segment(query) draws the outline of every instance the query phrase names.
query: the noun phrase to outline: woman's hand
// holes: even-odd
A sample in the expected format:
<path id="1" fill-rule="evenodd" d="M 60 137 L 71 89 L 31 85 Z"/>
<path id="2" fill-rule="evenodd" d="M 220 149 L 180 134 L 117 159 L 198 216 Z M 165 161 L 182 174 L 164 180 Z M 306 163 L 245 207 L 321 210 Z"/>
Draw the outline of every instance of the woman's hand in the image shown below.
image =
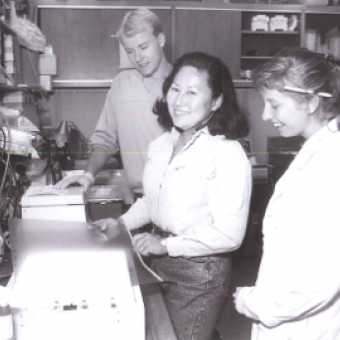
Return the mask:
<path id="1" fill-rule="evenodd" d="M 132 242 L 134 249 L 140 253 L 141 255 L 146 256 L 152 254 L 158 255 L 162 255 L 167 253 L 167 250 L 163 247 L 161 243 L 161 239 L 149 233 L 142 233 L 140 234 L 136 234 L 133 238 Z"/>
<path id="2" fill-rule="evenodd" d="M 120 227 L 119 229 L 120 222 L 118 219 L 108 218 L 104 219 L 97 220 L 91 223 L 90 226 L 91 229 L 98 230 L 102 233 L 105 233 L 106 237 L 110 238 L 115 237 L 118 233 L 119 235 Z"/>
<path id="3" fill-rule="evenodd" d="M 244 314 L 245 308 L 244 301 L 240 293 L 241 293 L 242 288 L 241 287 L 237 287 L 235 293 L 233 294 L 234 302 L 235 307 L 239 314 Z"/>

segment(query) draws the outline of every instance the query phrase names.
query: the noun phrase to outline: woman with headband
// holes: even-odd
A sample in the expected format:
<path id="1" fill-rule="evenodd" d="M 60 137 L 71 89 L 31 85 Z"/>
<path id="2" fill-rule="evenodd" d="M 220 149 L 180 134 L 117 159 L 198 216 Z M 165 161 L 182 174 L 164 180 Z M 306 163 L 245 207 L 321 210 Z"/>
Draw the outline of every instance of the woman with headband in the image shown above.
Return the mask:
<path id="1" fill-rule="evenodd" d="M 277 184 L 273 195 L 268 205 L 263 223 L 264 246 L 261 264 L 255 286 L 238 288 L 234 294 L 234 300 L 237 311 L 254 320 L 251 340 L 302 340 L 335 340 L 340 338 L 340 175 L 340 70 L 330 55 L 324 56 L 304 48 L 287 48 L 278 52 L 273 59 L 258 67 L 254 73 L 254 84 L 257 91 L 262 95 L 265 104 L 262 119 L 271 121 L 283 137 L 303 136 L 306 140 L 302 148 Z"/>

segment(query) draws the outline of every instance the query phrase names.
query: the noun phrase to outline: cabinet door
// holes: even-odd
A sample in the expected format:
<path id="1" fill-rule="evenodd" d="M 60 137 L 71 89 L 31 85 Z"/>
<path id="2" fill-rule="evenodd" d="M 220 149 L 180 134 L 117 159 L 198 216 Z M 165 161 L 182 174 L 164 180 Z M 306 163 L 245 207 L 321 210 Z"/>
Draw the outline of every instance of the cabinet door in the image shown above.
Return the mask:
<path id="1" fill-rule="evenodd" d="M 55 79 L 80 80 L 105 79 L 111 79 L 118 74 L 119 60 L 119 46 L 118 39 L 113 38 L 125 13 L 130 9 L 128 7 L 122 8 L 89 7 L 87 8 L 67 8 L 63 7 L 45 8 L 39 8 L 39 23 L 42 31 L 46 37 L 48 43 L 52 45 L 57 57 L 58 75 Z M 155 9 L 154 12 L 161 17 L 164 33 L 170 35 L 171 9 Z M 165 48 L 165 54 L 169 56 L 171 47 L 168 43 Z"/>
<path id="2" fill-rule="evenodd" d="M 240 11 L 220 10 L 185 9 L 178 8 L 175 11 L 175 26 L 174 30 L 175 38 L 175 57 L 177 58 L 186 53 L 199 51 L 208 53 L 220 58 L 226 63 L 229 68 L 233 78 L 239 78 L 240 60 L 241 22 L 241 15 Z"/>
<path id="3" fill-rule="evenodd" d="M 294 13 L 274 12 L 264 12 L 259 15 L 258 12 L 243 12 L 242 15 L 241 61 L 241 70 L 252 70 L 262 63 L 272 58 L 277 51 L 285 47 L 299 47 L 301 38 L 300 33 L 301 17 L 299 12 Z M 270 22 L 266 25 L 253 25 L 250 23 L 257 17 L 263 17 L 268 19 Z M 286 27 L 283 25 L 270 25 L 271 21 L 275 22 L 276 18 L 281 18 L 281 22 L 285 23 L 284 19 L 293 23 Z"/>

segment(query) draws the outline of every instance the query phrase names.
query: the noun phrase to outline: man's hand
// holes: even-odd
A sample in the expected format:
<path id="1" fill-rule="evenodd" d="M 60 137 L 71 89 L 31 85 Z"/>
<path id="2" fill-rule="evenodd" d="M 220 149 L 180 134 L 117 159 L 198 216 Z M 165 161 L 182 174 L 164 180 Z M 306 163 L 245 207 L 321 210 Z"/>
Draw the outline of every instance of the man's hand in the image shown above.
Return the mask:
<path id="1" fill-rule="evenodd" d="M 140 233 L 142 234 L 137 234 L 133 237 L 132 244 L 135 250 L 139 252 L 141 255 L 146 256 L 151 254 L 162 255 L 167 253 L 167 250 L 163 247 L 161 243 L 161 239 L 149 233 Z"/>
<path id="2" fill-rule="evenodd" d="M 84 187 L 84 191 L 87 191 L 94 181 L 94 177 L 91 173 L 87 172 L 85 174 L 81 175 L 75 175 L 66 177 L 54 185 L 54 187 L 58 190 L 62 190 L 66 188 L 72 184 L 78 184 Z"/>

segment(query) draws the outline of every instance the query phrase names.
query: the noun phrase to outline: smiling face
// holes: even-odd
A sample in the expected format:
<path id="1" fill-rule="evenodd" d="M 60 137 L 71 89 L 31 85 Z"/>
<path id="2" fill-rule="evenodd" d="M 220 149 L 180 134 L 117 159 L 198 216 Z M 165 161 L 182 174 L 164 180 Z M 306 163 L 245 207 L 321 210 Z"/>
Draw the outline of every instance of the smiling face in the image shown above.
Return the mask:
<path id="1" fill-rule="evenodd" d="M 315 116 L 312 114 L 314 109 L 313 103 L 303 102 L 299 103 L 288 94 L 272 89 L 274 90 L 265 90 L 262 94 L 265 104 L 264 110 L 261 118 L 265 121 L 271 121 L 283 137 L 302 136 L 308 139 L 315 131 L 315 127 L 316 123 Z"/>
<path id="2" fill-rule="evenodd" d="M 170 87 L 166 97 L 169 113 L 175 126 L 185 131 L 189 130 L 197 126 L 204 121 L 210 116 L 211 112 L 216 110 L 220 105 L 220 99 L 213 99 L 211 89 L 208 85 L 208 74 L 204 71 L 198 71 L 195 67 L 189 66 L 185 66 L 178 71 Z"/>
<path id="3" fill-rule="evenodd" d="M 161 33 L 156 37 L 153 33 L 152 28 L 145 26 L 145 28 L 132 37 L 122 36 L 121 42 L 125 50 L 130 61 L 137 70 L 145 77 L 150 77 L 154 75 L 158 70 L 160 66 L 164 56 L 163 52 L 163 48 L 165 43 L 165 37 L 163 33 Z"/>

